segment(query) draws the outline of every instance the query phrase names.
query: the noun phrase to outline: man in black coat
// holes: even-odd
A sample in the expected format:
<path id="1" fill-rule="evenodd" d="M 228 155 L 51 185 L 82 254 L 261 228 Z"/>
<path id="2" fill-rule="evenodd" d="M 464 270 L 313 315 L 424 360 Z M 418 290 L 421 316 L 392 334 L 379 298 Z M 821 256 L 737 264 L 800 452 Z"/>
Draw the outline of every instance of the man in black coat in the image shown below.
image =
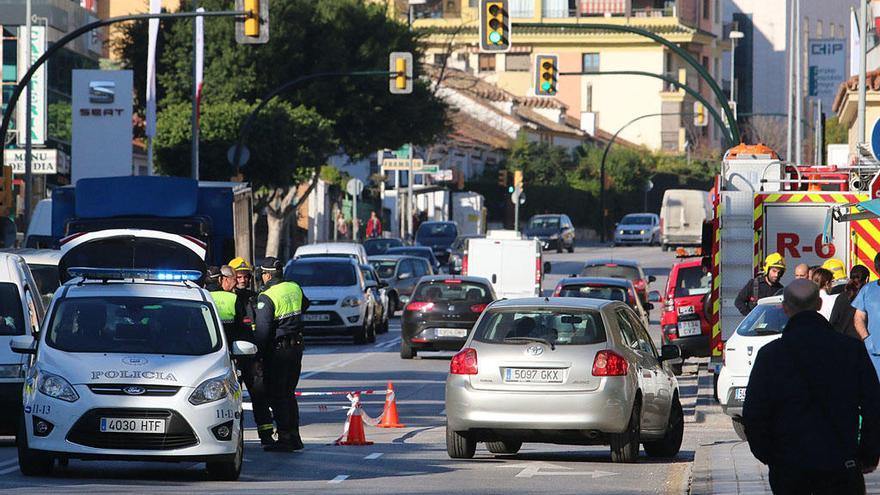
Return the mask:
<path id="1" fill-rule="evenodd" d="M 790 318 L 780 338 L 764 346 L 758 353 L 750 377 L 743 412 L 743 418 L 750 448 L 757 459 L 769 466 L 771 488 L 775 494 L 864 494 L 863 473 L 873 472 L 880 458 L 880 382 L 863 344 L 834 331 L 826 319 L 816 312 L 822 306 L 817 286 L 808 280 L 795 280 L 784 290 L 783 309 Z"/>

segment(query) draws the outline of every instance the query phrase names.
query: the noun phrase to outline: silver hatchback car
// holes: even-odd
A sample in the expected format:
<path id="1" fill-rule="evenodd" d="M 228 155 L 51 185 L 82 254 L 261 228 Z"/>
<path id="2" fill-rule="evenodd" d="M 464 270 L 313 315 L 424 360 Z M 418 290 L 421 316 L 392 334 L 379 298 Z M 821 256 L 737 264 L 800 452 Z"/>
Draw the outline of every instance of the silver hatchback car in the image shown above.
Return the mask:
<path id="1" fill-rule="evenodd" d="M 613 462 L 636 462 L 642 443 L 648 456 L 673 457 L 678 453 L 682 442 L 684 423 L 677 382 L 668 362 L 680 359 L 680 350 L 674 345 L 664 346 L 659 355 L 641 319 L 622 302 L 579 298 L 530 298 L 496 301 L 485 310 L 463 348 L 452 360 L 446 384 L 446 441 L 448 455 L 453 458 L 472 458 L 478 442 L 485 442 L 489 452 L 497 454 L 516 454 L 524 442 L 585 445 L 610 444 Z"/>

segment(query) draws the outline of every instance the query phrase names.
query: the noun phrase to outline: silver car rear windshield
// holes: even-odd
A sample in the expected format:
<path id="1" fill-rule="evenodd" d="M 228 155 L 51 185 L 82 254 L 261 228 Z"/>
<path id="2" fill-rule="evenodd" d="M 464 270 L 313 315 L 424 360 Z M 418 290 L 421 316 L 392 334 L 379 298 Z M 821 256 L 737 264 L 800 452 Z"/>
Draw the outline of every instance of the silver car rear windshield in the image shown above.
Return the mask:
<path id="1" fill-rule="evenodd" d="M 474 340 L 487 343 L 504 344 L 522 344 L 525 339 L 542 339 L 554 345 L 590 345 L 606 342 L 606 335 L 600 312 L 591 310 L 503 309 L 492 310 L 482 318 L 474 334 Z"/>
<path id="2" fill-rule="evenodd" d="M 161 298 L 136 297 L 65 298 L 57 303 L 45 340 L 49 346 L 67 352 L 138 353 L 176 355 L 205 355 L 221 349 L 222 341 L 210 306 L 202 302 Z"/>
<path id="3" fill-rule="evenodd" d="M 788 316 L 784 313 L 781 303 L 758 304 L 740 324 L 737 329 L 737 334 L 744 336 L 754 336 L 778 334 L 782 332 L 788 321 Z"/>

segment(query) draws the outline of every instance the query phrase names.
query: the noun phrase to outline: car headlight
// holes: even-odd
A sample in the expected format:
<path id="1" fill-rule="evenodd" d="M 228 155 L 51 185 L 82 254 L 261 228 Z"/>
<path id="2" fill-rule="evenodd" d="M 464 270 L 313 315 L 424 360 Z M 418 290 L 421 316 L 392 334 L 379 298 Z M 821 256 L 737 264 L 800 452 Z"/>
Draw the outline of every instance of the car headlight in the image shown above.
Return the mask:
<path id="1" fill-rule="evenodd" d="M 224 375 L 206 380 L 199 385 L 192 393 L 188 399 L 191 404 L 198 405 L 213 402 L 238 393 L 238 381 L 230 372 Z"/>
<path id="2" fill-rule="evenodd" d="M 342 307 L 357 307 L 361 305 L 361 301 L 360 298 L 353 296 L 349 296 L 344 298 L 341 304 Z"/>
<path id="3" fill-rule="evenodd" d="M 621 235 L 624 235 L 624 231 L 622 230 L 621 229 L 618 233 Z"/>
<path id="4" fill-rule="evenodd" d="M 40 392 L 47 396 L 69 402 L 74 402 L 80 398 L 72 386 L 68 381 L 61 376 L 46 372 L 40 370 L 38 378 L 38 383 L 37 387 Z"/>
<path id="5" fill-rule="evenodd" d="M 20 378 L 24 377 L 24 367 L 19 364 L 13 364 L 11 365 L 0 365 L 0 378 Z"/>

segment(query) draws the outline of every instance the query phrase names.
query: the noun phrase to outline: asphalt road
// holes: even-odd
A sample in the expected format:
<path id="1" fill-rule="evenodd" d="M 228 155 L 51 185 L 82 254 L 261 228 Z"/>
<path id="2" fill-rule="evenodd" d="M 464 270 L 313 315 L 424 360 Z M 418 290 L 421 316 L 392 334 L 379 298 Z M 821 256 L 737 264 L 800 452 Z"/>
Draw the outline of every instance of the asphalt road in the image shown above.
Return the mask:
<path id="1" fill-rule="evenodd" d="M 250 492 L 255 493 L 448 493 L 452 491 L 463 493 L 684 493 L 687 489 L 696 437 L 689 429 L 700 427 L 693 419 L 697 390 L 695 365 L 688 365 L 679 380 L 686 420 L 685 441 L 680 454 L 674 460 L 656 461 L 643 457 L 638 464 L 623 465 L 611 463 L 609 448 L 526 444 L 517 456 L 494 456 L 479 445 L 475 459 L 465 461 L 448 459 L 445 448 L 444 383 L 452 353 L 428 353 L 413 360 L 399 359 L 399 319 L 394 319 L 389 334 L 380 336 L 376 343 L 359 347 L 346 342 L 308 342 L 300 391 L 384 390 L 390 381 L 395 386 L 402 428 L 390 429 L 366 427 L 366 436 L 373 446 L 337 446 L 332 443 L 342 432 L 348 401 L 344 396 L 304 398 L 300 401 L 302 414 L 302 433 L 307 449 L 296 453 L 266 453 L 260 449 L 250 413 L 246 414 L 248 426 L 245 462 L 239 482 L 208 482 L 201 465 L 192 463 L 172 464 L 73 461 L 47 478 L 26 478 L 19 474 L 15 449 L 11 442 L 0 446 L 0 490 L 15 489 L 17 493 L 77 492 L 108 493 Z M 562 276 L 578 271 L 583 260 L 598 257 L 636 258 L 657 280 L 650 289 L 663 290 L 673 257 L 657 248 L 622 248 L 584 247 L 571 254 L 546 253 L 544 258 L 553 264 L 552 272 L 545 277 L 545 289 L 550 290 Z M 375 418 L 382 412 L 383 394 L 365 396 L 364 411 Z M 659 342 L 659 308 L 652 311 L 652 336 Z"/>

